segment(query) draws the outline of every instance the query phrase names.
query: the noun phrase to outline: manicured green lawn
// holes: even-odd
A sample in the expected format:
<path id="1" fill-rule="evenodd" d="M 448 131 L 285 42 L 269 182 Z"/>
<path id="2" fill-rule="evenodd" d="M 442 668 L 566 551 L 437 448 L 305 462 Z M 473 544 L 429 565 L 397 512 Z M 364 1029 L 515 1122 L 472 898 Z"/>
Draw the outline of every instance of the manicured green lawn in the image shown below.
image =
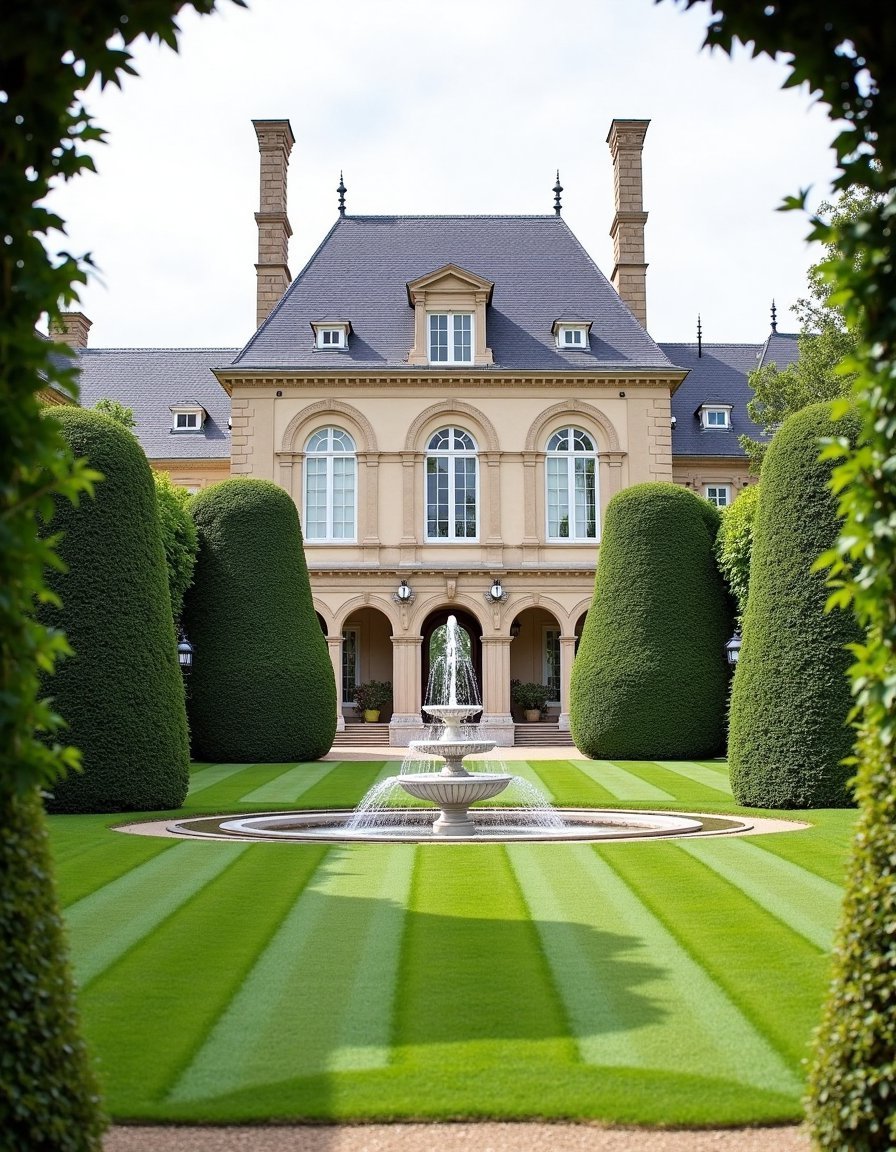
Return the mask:
<path id="1" fill-rule="evenodd" d="M 59 816 L 50 821 L 85 1026 L 99 1063 L 109 1109 L 114 1118 L 196 1121 L 480 1117 L 570 1117 L 650 1124 L 730 1124 L 798 1119 L 806 1048 L 822 1002 L 853 812 L 810 812 L 811 830 L 764 836 L 601 845 L 308 845 L 189 842 L 124 835 L 110 828 L 122 818 Z M 512 764 L 559 804 L 734 812 L 724 763 L 555 761 Z M 398 764 L 340 762 L 292 765 L 196 765 L 185 815 L 299 807 L 353 806 L 374 780 L 396 773 Z"/>

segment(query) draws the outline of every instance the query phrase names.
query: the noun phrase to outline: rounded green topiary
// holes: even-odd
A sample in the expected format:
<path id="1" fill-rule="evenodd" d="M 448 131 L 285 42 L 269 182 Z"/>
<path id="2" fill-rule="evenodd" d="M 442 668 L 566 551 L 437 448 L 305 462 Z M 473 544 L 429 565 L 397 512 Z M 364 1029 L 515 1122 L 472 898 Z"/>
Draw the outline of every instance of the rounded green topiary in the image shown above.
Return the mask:
<path id="1" fill-rule="evenodd" d="M 75 653 L 60 663 L 47 688 L 68 725 L 67 738 L 82 751 L 84 771 L 56 782 L 48 808 L 59 813 L 170 809 L 181 806 L 188 789 L 189 750 L 183 685 L 178 663 L 164 555 L 157 516 L 155 487 L 146 457 L 131 433 L 101 413 L 73 408 L 54 412 L 75 457 L 86 457 L 105 477 L 92 500 L 84 500 L 76 507 L 58 500 L 50 531 L 63 533 L 58 551 L 68 571 L 51 573 L 48 583 L 63 605 L 41 609 L 45 623 L 63 628 Z"/>
<path id="2" fill-rule="evenodd" d="M 717 510 L 705 500 L 677 484 L 656 482 L 636 485 L 615 495 L 608 506 L 593 598 L 572 672 L 570 719 L 576 747 L 592 758 L 666 759 L 716 756 L 724 746 L 725 710 L 728 677 L 724 646 L 731 629 L 731 607 L 712 553 L 720 519 Z"/>
<path id="3" fill-rule="evenodd" d="M 732 689 L 729 755 L 733 793 L 739 804 L 770 808 L 842 807 L 853 803 L 847 784 L 852 771 L 840 762 L 850 754 L 854 735 L 846 723 L 851 701 L 847 670 L 852 660 L 844 645 L 859 639 L 859 629 L 851 614 L 838 610 L 824 612 L 828 593 L 824 574 L 810 571 L 815 560 L 834 545 L 838 531 L 836 502 L 829 488 L 832 462 L 819 460 L 820 438 L 838 435 L 855 439 L 858 429 L 854 416 L 833 424 L 828 403 L 812 405 L 788 418 L 775 435 L 763 463 L 761 493 L 755 526 L 748 600 L 743 630 L 743 646 Z"/>
<path id="4" fill-rule="evenodd" d="M 2 1044 L 0 1048 L 0 1147 L 35 1152 L 100 1152 L 103 1124 L 95 1076 L 79 1033 L 74 988 L 68 967 L 62 921 L 57 907 L 45 821 L 38 792 L 16 794 L 5 781 L 0 790 L 0 1000 L 3 1006 Z"/>
<path id="5" fill-rule="evenodd" d="M 317 759 L 331 749 L 336 727 L 336 688 L 328 648 L 313 607 L 297 510 L 288 493 L 270 481 L 234 477 L 198 492 L 189 505 L 199 536 L 199 551 L 194 581 L 185 598 L 184 624 L 196 653 L 187 696 L 195 757 L 202 760 L 237 762 L 288 762 Z"/>

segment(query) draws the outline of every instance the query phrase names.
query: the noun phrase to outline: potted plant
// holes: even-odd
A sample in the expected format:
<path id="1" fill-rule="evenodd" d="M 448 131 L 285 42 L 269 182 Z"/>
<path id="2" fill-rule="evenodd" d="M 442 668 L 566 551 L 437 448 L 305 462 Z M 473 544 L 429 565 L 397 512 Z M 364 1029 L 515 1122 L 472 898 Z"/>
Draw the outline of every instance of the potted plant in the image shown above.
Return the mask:
<path id="1" fill-rule="evenodd" d="M 392 701 L 392 681 L 371 681 L 359 683 L 355 688 L 354 693 L 355 706 L 357 711 L 363 714 L 365 722 L 374 723 L 378 721 L 381 709 Z"/>
<path id="2" fill-rule="evenodd" d="M 531 722 L 538 721 L 551 695 L 550 689 L 545 685 L 533 682 L 513 682 L 511 690 L 512 702 L 524 711 L 526 721 Z"/>

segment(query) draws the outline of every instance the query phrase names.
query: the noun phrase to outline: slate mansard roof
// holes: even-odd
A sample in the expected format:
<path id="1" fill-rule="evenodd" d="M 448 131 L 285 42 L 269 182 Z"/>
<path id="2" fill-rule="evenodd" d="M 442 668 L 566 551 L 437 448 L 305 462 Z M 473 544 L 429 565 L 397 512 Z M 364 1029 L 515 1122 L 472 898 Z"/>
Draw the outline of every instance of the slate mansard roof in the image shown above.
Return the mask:
<path id="1" fill-rule="evenodd" d="M 210 370 L 232 359 L 237 349 L 86 349 L 79 351 L 80 385 L 80 403 L 86 408 L 94 406 L 98 399 L 112 398 L 133 409 L 136 422 L 135 432 L 149 459 L 216 459 L 229 457 L 231 448 L 229 431 L 230 399 Z M 171 406 L 190 406 L 201 405 L 208 413 L 200 432 L 172 432 Z"/>
<path id="2" fill-rule="evenodd" d="M 405 285 L 451 263 L 494 283 L 493 297 L 486 313 L 487 339 L 497 369 L 547 371 L 586 370 L 671 370 L 674 366 L 641 326 L 561 218 L 552 216 L 347 216 L 339 219 L 266 321 L 234 360 L 233 369 L 395 369 L 405 365 L 414 341 L 414 315 Z M 353 331 L 346 351 L 316 351 L 310 323 L 330 314 L 350 320 Z M 557 318 L 575 314 L 593 322 L 589 351 L 558 350 L 550 327 Z"/>
<path id="3" fill-rule="evenodd" d="M 747 414 L 747 404 L 753 395 L 748 380 L 749 374 L 765 364 L 774 363 L 781 369 L 796 361 L 799 354 L 796 335 L 772 333 L 764 344 L 703 344 L 701 355 L 696 344 L 662 343 L 661 348 L 675 364 L 688 370 L 688 375 L 671 397 L 671 411 L 675 422 L 672 433 L 672 456 L 702 456 L 743 458 L 745 454 L 739 443 L 739 436 L 746 435 L 752 439 L 765 440 L 761 427 L 753 422 Z M 698 412 L 702 405 L 731 405 L 731 428 L 723 430 L 702 428 Z"/>

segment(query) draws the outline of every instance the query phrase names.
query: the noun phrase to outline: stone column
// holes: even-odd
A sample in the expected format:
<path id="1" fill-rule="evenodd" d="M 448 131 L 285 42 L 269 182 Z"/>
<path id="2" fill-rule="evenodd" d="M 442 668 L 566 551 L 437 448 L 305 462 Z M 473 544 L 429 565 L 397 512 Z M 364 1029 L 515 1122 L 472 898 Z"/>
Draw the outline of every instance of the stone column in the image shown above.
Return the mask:
<path id="1" fill-rule="evenodd" d="M 575 635 L 568 636 L 560 635 L 560 678 L 561 688 L 560 711 L 558 725 L 559 731 L 570 731 L 569 709 L 571 677 L 574 658 L 576 639 Z"/>
<path id="2" fill-rule="evenodd" d="M 421 715 L 422 635 L 413 634 L 404 636 L 393 635 L 393 714 L 390 723 L 390 744 L 397 747 L 406 747 L 412 739 L 419 739 L 423 735 L 424 727 Z"/>
<path id="3" fill-rule="evenodd" d="M 480 722 L 485 737 L 496 741 L 498 746 L 507 747 L 514 746 L 514 727 L 510 709 L 510 646 L 512 642 L 510 636 L 482 637 L 482 687 L 483 709 Z"/>
<path id="4" fill-rule="evenodd" d="M 288 242 L 292 232 L 287 213 L 287 168 L 290 154 L 295 141 L 289 120 L 253 120 L 258 142 L 260 157 L 260 207 L 255 216 L 258 229 L 257 298 L 256 325 L 261 325 L 281 298 L 292 280 L 288 265 Z"/>
<path id="5" fill-rule="evenodd" d="M 342 636 L 334 637 L 327 636 L 329 654 L 334 671 L 336 687 L 336 703 L 337 731 L 345 731 L 345 721 L 342 710 L 343 691 L 342 674 Z"/>
<path id="6" fill-rule="evenodd" d="M 642 150 L 649 120 L 623 120 L 613 119 L 607 139 L 613 161 L 615 214 L 610 232 L 614 247 L 614 267 L 611 280 L 619 295 L 643 326 L 647 327 L 646 286 L 646 271 L 644 233 L 647 215 L 643 208 Z"/>

